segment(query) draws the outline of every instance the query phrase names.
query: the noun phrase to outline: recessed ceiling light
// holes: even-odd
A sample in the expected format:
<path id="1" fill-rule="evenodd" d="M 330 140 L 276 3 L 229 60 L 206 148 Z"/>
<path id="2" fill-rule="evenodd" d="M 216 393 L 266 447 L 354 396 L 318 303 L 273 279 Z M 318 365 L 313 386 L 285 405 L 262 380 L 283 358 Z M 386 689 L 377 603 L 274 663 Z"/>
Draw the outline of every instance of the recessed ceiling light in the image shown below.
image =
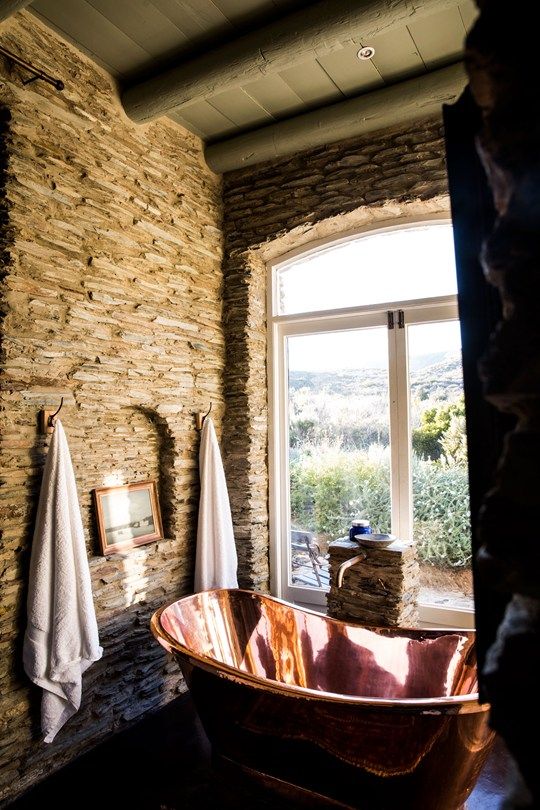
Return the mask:
<path id="1" fill-rule="evenodd" d="M 375 53 L 375 48 L 371 46 L 365 46 L 360 49 L 357 53 L 358 59 L 363 60 L 370 60 L 374 57 Z"/>

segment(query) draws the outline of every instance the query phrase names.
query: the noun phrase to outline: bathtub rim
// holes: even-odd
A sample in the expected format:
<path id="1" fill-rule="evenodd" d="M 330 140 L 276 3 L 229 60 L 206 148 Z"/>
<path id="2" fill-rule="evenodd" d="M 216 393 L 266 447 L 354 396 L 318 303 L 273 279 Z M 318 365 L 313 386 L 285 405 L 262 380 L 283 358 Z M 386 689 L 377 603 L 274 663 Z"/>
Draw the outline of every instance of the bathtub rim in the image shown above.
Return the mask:
<path id="1" fill-rule="evenodd" d="M 247 685 L 262 690 L 298 698 L 350 705 L 377 708 L 394 711 L 407 709 L 425 714 L 437 714 L 450 713 L 455 714 L 485 712 L 490 711 L 490 703 L 479 703 L 479 693 L 475 692 L 465 695 L 455 695 L 426 698 L 403 698 L 397 699 L 366 697 L 323 691 L 277 681 L 249 673 L 207 656 L 195 652 L 182 644 L 165 630 L 160 622 L 161 614 L 176 603 L 187 601 L 198 596 L 198 592 L 180 598 L 161 607 L 153 613 L 150 622 L 151 631 L 159 643 L 171 654 L 185 657 L 194 666 L 198 666 L 206 671 L 240 684 Z M 305 613 L 317 616 L 329 622 L 351 626 L 361 626 L 371 630 L 391 630 L 395 628 L 360 625 L 325 616 L 316 611 L 299 606 L 274 596 L 243 588 L 214 588 L 199 593 L 211 594 L 218 593 L 245 593 L 256 599 L 275 602 Z M 457 633 L 475 634 L 475 631 L 443 627 L 445 628 L 425 628 L 426 632 L 435 632 L 439 629 L 445 634 Z M 422 628 L 399 627 L 394 629 L 419 633 Z"/>

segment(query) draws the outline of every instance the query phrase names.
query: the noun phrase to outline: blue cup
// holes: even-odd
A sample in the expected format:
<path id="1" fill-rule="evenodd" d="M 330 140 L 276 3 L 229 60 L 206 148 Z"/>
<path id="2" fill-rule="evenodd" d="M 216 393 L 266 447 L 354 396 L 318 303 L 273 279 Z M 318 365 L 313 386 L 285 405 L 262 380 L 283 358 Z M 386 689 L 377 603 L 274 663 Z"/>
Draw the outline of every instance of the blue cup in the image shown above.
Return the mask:
<path id="1" fill-rule="evenodd" d="M 372 534 L 372 528 L 371 528 L 368 520 L 354 520 L 349 531 L 349 540 L 354 541 L 356 535 L 365 534 Z"/>

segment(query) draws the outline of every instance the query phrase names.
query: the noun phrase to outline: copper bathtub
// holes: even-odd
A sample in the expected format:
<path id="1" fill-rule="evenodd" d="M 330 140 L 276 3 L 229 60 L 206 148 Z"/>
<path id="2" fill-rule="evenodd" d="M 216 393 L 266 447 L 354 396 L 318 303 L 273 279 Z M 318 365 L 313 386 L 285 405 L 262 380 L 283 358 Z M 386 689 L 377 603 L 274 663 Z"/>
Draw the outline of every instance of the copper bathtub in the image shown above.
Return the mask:
<path id="1" fill-rule="evenodd" d="M 376 810 L 415 808 L 419 810 L 455 810 L 463 805 L 488 754 L 493 736 L 487 724 L 488 706 L 478 702 L 473 632 L 464 631 L 366 628 L 337 621 L 255 592 L 240 590 L 214 590 L 187 597 L 158 611 L 152 618 L 152 630 L 160 643 L 177 657 L 218 762 L 241 771 L 294 800 L 295 806 L 361 808 Z"/>

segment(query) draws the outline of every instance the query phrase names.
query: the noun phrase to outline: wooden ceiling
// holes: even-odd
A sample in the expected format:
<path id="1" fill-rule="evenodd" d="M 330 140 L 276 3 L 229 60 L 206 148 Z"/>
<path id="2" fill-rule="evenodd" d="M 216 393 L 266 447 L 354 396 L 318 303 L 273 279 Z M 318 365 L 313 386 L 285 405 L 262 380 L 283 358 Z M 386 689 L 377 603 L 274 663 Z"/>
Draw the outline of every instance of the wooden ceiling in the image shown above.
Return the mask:
<path id="1" fill-rule="evenodd" d="M 185 106 L 178 112 L 171 112 L 169 116 L 209 142 L 231 136 L 392 84 L 403 79 L 420 75 L 460 59 L 465 35 L 477 14 L 473 0 L 464 0 L 457 5 L 445 8 L 374 37 L 368 42 L 348 39 L 339 50 L 314 54 L 308 61 Z M 31 9 L 44 22 L 74 44 L 124 84 L 150 75 L 255 29 L 303 7 L 308 15 L 311 3 L 303 0 L 137 0 L 34 0 Z M 370 62 L 357 59 L 359 46 L 373 45 L 376 54 Z"/>

